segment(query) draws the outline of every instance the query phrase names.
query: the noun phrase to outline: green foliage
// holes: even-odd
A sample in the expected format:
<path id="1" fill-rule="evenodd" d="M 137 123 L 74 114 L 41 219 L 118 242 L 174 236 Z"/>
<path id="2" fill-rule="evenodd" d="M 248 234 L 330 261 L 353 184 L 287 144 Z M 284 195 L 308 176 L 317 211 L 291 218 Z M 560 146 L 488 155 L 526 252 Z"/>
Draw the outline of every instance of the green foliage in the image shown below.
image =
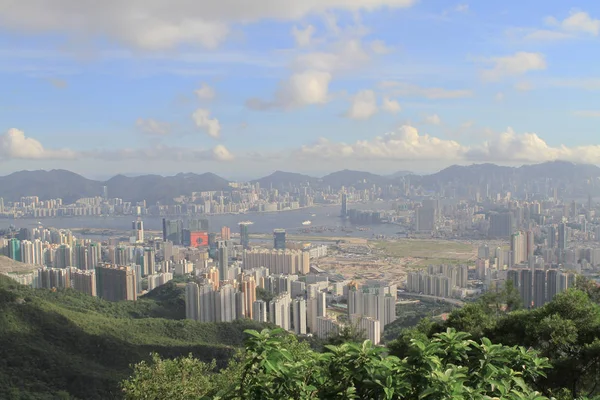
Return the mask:
<path id="1" fill-rule="evenodd" d="M 141 314 L 131 313 L 137 306 L 131 302 L 112 303 L 82 295 L 71 290 L 52 292 L 48 290 L 34 290 L 20 285 L 0 274 L 0 399 L 58 399 L 63 398 L 84 399 L 117 399 L 122 397 L 119 382 L 129 376 L 131 364 L 150 359 L 150 353 L 155 352 L 164 357 L 170 358 L 191 354 L 205 361 L 216 360 L 218 368 L 224 367 L 238 348 L 242 346 L 246 329 L 261 329 L 264 325 L 250 321 L 237 321 L 233 323 L 201 323 L 186 320 L 178 321 L 159 318 L 133 318 Z"/>
<path id="2" fill-rule="evenodd" d="M 546 359 L 538 357 L 535 351 L 492 344 L 487 338 L 478 343 L 469 339 L 469 335 L 450 329 L 429 339 L 411 341 L 409 355 L 403 359 L 386 355 L 385 348 L 374 346 L 370 341 L 327 346 L 327 352 L 321 353 L 310 351 L 281 329 L 276 330 L 248 331 L 249 337 L 243 357 L 234 369 L 223 373 L 212 373 L 208 365 L 196 361 L 193 368 L 189 365 L 190 359 L 181 359 L 167 364 L 172 368 L 167 371 L 162 360 L 156 358 L 154 366 L 149 368 L 146 364 L 136 367 L 136 374 L 123 384 L 127 393 L 140 393 L 126 398 L 130 400 L 161 398 L 153 387 L 157 381 L 161 382 L 163 398 L 185 399 L 194 397 L 194 393 L 189 393 L 190 397 L 176 394 L 181 386 L 182 376 L 187 382 L 194 370 L 201 384 L 195 394 L 196 398 L 245 399 L 251 400 L 300 399 L 480 399 L 488 398 L 519 399 L 547 399 L 530 388 L 529 384 L 544 376 L 544 370 L 549 367 Z M 228 376 L 233 384 L 223 385 L 224 376 Z M 170 379 L 163 379 L 168 371 Z"/>
<path id="3" fill-rule="evenodd" d="M 271 292 L 257 286 L 256 291 L 256 296 L 257 300 L 262 300 L 268 303 L 269 302 L 274 298 L 274 294 Z"/>
<path id="4" fill-rule="evenodd" d="M 421 300 L 417 302 L 405 304 L 400 303 L 396 305 L 396 311 L 397 319 L 393 322 L 385 326 L 383 334 L 383 338 L 386 343 L 400 337 L 405 329 L 414 327 L 422 320 L 428 317 L 432 318 L 450 312 L 457 307 L 453 305 L 442 301 L 431 300 Z"/>
<path id="5" fill-rule="evenodd" d="M 399 356 L 405 356 L 411 338 L 417 336 L 433 337 L 438 332 L 451 328 L 467 332 L 477 339 L 487 337 L 496 343 L 512 346 L 518 345 L 537 349 L 541 355 L 548 358 L 553 367 L 548 373 L 548 378 L 536 381 L 536 388 L 548 395 L 557 395 L 566 391 L 570 400 L 585 396 L 600 396 L 600 316 L 600 305 L 593 301 L 588 294 L 597 295 L 597 289 L 595 285 L 582 286 L 585 291 L 572 289 L 556 296 L 553 301 L 540 308 L 532 310 L 518 310 L 510 312 L 497 304 L 506 304 L 506 296 L 499 300 L 493 296 L 486 296 L 476 302 L 453 312 L 445 322 L 424 322 L 415 329 L 405 332 L 400 338 L 389 345 L 390 353 Z"/>

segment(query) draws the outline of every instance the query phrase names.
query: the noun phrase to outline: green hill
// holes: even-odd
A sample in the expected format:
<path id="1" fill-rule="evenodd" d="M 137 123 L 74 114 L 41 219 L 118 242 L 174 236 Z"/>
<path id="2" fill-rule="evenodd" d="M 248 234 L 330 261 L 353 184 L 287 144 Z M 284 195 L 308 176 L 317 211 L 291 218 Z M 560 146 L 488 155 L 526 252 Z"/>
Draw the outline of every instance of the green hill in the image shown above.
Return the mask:
<path id="1" fill-rule="evenodd" d="M 174 319 L 181 316 L 180 301 L 181 293 L 174 284 L 154 291 L 137 302 L 123 302 L 111 303 L 70 290 L 35 290 L 21 285 L 0 274 L 0 399 L 121 399 L 119 382 L 131 374 L 130 364 L 149 359 L 152 351 L 166 357 L 192 354 L 205 361 L 216 359 L 222 366 L 243 342 L 245 329 L 261 329 L 262 325 L 251 321 L 239 321 L 232 323 L 200 323 L 193 321 Z M 174 318 L 152 318 L 158 316 Z"/>

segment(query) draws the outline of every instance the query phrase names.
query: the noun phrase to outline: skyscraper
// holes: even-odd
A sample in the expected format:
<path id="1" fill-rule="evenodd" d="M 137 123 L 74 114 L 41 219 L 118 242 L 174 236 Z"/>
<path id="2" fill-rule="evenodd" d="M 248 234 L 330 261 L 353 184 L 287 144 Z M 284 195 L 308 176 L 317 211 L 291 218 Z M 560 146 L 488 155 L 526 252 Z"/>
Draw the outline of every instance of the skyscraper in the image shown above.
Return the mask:
<path id="1" fill-rule="evenodd" d="M 307 319 L 306 300 L 302 298 L 297 298 L 293 300 L 292 306 L 293 328 L 295 333 L 299 335 L 302 334 L 302 335 L 307 333 Z"/>
<path id="2" fill-rule="evenodd" d="M 221 240 L 230 240 L 231 238 L 231 231 L 229 227 L 225 226 L 224 225 L 221 229 Z"/>
<path id="3" fill-rule="evenodd" d="M 536 269 L 534 273 L 534 279 L 533 286 L 534 284 L 533 297 L 533 303 L 536 308 L 543 306 L 546 302 L 547 296 L 547 278 L 546 271 L 542 269 Z"/>
<path id="4" fill-rule="evenodd" d="M 96 272 L 97 292 L 98 296 L 108 301 L 137 300 L 136 279 L 135 271 L 129 267 L 117 266 L 105 264 L 97 267 Z"/>
<path id="5" fill-rule="evenodd" d="M 253 303 L 252 308 L 253 310 L 252 314 L 252 318 L 254 321 L 263 322 L 267 322 L 267 303 L 262 300 L 258 300 Z"/>
<path id="6" fill-rule="evenodd" d="M 282 293 L 269 302 L 269 320 L 274 324 L 284 329 L 289 331 L 291 327 L 290 324 L 290 313 L 291 299 L 288 293 Z"/>
<path id="7" fill-rule="evenodd" d="M 567 228 L 566 224 L 562 223 L 558 225 L 558 249 L 560 250 L 564 250 L 566 249 L 567 241 Z"/>
<path id="8" fill-rule="evenodd" d="M 347 195 L 346 193 L 342 193 L 341 198 L 341 217 L 345 218 L 348 214 L 347 205 Z"/>
<path id="9" fill-rule="evenodd" d="M 246 318 L 253 319 L 254 305 L 256 298 L 256 282 L 253 276 L 246 276 L 241 284 L 242 290 L 244 297 L 244 314 Z"/>
<path id="10" fill-rule="evenodd" d="M 9 257 L 12 259 L 16 261 L 22 261 L 20 243 L 19 239 L 13 238 L 11 238 L 9 244 Z"/>
<path id="11" fill-rule="evenodd" d="M 251 223 L 246 222 L 242 222 L 239 224 L 240 230 L 240 245 L 241 245 L 243 249 L 249 249 L 249 241 L 250 243 L 249 236 L 249 231 L 248 227 Z"/>
<path id="12" fill-rule="evenodd" d="M 283 229 L 275 229 L 273 233 L 274 241 L 274 249 L 283 250 L 287 249 L 286 248 L 286 231 Z"/>
<path id="13" fill-rule="evenodd" d="M 143 243 L 144 241 L 144 231 L 143 222 L 139 217 L 137 220 L 132 222 L 132 234 L 133 242 L 138 243 Z"/>
<path id="14" fill-rule="evenodd" d="M 514 218 L 512 212 L 508 212 L 500 213 L 494 212 L 490 214 L 490 226 L 488 236 L 492 238 L 504 238 L 509 237 L 513 233 L 514 227 Z"/>
<path id="15" fill-rule="evenodd" d="M 189 282 L 186 286 L 185 291 L 186 319 L 199 320 L 199 288 L 198 284 L 193 282 Z"/>
<path id="16" fill-rule="evenodd" d="M 527 309 L 531 308 L 533 300 L 533 275 L 531 269 L 524 269 L 520 271 L 520 293 L 524 308 Z"/>
<path id="17" fill-rule="evenodd" d="M 143 276 L 154 274 L 156 272 L 155 253 L 154 248 L 148 247 L 144 248 L 143 259 L 143 268 L 142 272 Z"/>
<path id="18" fill-rule="evenodd" d="M 70 272 L 70 279 L 73 289 L 94 297 L 97 295 L 97 290 L 96 275 L 94 270 L 85 271 L 72 268 Z"/>
<path id="19" fill-rule="evenodd" d="M 223 241 L 221 245 L 218 245 L 218 257 L 219 275 L 221 280 L 225 280 L 229 279 L 229 265 L 228 263 L 229 259 L 228 252 L 228 248 Z"/>
<path id="20" fill-rule="evenodd" d="M 183 241 L 183 221 L 178 219 L 179 220 L 168 220 L 163 218 L 163 240 L 165 241 L 169 240 L 175 245 L 182 245 Z"/>

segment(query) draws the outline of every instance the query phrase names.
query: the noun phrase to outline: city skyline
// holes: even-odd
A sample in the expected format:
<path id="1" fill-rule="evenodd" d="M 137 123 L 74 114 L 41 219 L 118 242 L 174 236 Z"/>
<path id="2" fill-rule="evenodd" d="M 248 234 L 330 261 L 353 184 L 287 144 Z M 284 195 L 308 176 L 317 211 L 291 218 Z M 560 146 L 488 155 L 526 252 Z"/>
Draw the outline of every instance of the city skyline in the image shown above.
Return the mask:
<path id="1" fill-rule="evenodd" d="M 209 3 L 180 1 L 175 8 L 162 1 L 132 1 L 124 11 L 118 2 L 103 4 L 101 13 L 92 3 L 74 8 L 71 2 L 62 1 L 0 7 L 0 57 L 3 61 L 0 76 L 7 95 L 0 105 L 0 175 L 18 170 L 63 168 L 98 178 L 97 165 L 102 162 L 102 174 L 210 171 L 237 178 L 242 170 L 250 176 L 262 176 L 279 169 L 319 175 L 346 167 L 385 174 L 404 169 L 425 173 L 452 165 L 490 161 L 505 165 L 520 165 L 558 159 L 600 164 L 600 147 L 594 140 L 600 110 L 592 105 L 600 80 L 596 76 L 594 50 L 600 31 L 600 4 L 583 0 L 574 8 L 561 2 L 548 2 L 537 8 L 512 1 L 499 4 L 456 1 L 371 0 L 308 2 L 292 5 L 258 1 L 250 8 L 232 1 Z"/>

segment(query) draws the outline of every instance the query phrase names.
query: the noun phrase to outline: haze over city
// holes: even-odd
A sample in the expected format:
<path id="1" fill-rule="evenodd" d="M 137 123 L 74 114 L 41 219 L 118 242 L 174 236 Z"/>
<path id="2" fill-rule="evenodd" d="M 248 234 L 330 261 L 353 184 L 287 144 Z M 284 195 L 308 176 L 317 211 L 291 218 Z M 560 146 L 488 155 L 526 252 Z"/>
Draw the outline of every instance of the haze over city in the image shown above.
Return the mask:
<path id="1" fill-rule="evenodd" d="M 600 4 L 584 0 L 575 5 L 557 1 L 535 3 L 388 0 L 306 1 L 291 5 L 266 1 L 175 2 L 147 1 L 84 3 L 56 0 L 0 3 L 0 78 L 5 96 L 0 103 L 2 174 L 23 169 L 65 168 L 92 178 L 106 178 L 117 173 L 170 173 L 207 170 L 237 177 L 257 177 L 279 169 L 318 174 L 360 165 L 361 169 L 388 174 L 404 168 L 429 173 L 452 164 L 467 164 L 487 161 L 515 165 L 559 159 L 598 164 L 600 149 L 594 141 L 600 112 L 595 99 L 600 86 L 596 73 L 596 51 L 600 26 Z"/>
<path id="2" fill-rule="evenodd" d="M 212 399 L 244 400 L 319 399 L 406 400 L 417 399 L 600 400 L 600 174 L 598 42 L 600 33 L 600 2 L 583 1 L 341 0 L 20 0 L 0 0 L 0 309 L 0 400 L 167 400 Z"/>

